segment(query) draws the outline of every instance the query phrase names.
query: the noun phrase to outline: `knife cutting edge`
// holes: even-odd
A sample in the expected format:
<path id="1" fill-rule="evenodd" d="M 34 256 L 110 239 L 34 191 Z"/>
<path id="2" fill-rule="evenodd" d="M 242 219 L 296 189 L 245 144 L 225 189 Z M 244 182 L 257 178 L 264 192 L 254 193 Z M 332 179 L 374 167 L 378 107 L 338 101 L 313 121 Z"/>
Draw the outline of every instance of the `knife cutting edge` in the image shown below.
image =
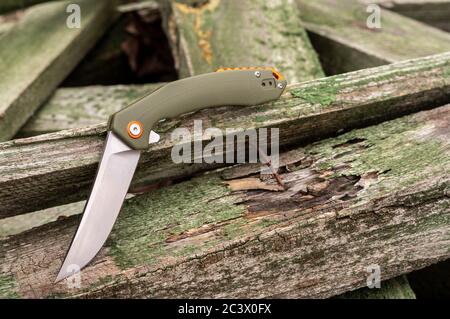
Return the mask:
<path id="1" fill-rule="evenodd" d="M 159 142 L 159 135 L 151 129 L 161 119 L 175 117 L 182 114 L 206 108 L 222 106 L 249 106 L 263 103 L 278 99 L 286 87 L 286 81 L 280 73 L 273 68 L 261 67 L 245 67 L 243 68 L 223 68 L 213 72 L 179 80 L 170 83 L 134 102 L 124 109 L 111 115 L 108 122 L 106 142 L 93 187 L 83 212 L 82 218 L 56 279 L 57 282 L 71 275 L 85 267 L 97 254 L 109 236 L 121 208 L 139 160 L 141 151 L 148 149 L 149 144 Z"/>

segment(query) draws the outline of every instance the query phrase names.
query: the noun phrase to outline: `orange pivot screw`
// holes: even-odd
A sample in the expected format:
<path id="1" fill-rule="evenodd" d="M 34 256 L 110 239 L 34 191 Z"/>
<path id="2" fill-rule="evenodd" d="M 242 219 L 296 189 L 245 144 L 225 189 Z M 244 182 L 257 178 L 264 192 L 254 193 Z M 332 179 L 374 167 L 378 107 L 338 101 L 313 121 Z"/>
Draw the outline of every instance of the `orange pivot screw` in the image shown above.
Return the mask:
<path id="1" fill-rule="evenodd" d="M 143 133 L 143 126 L 141 122 L 137 121 L 132 121 L 128 123 L 127 131 L 129 136 L 134 139 L 137 139 L 141 137 Z"/>

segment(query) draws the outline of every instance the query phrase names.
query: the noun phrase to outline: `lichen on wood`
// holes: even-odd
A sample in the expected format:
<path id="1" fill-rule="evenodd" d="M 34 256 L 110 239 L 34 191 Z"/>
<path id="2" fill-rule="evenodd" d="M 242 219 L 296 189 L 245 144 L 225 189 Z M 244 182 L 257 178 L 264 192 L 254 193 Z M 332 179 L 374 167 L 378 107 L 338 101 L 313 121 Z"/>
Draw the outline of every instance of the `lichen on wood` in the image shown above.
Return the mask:
<path id="1" fill-rule="evenodd" d="M 64 1 L 43 4 L 30 8 L 20 20 L 5 34 L 0 37 L 0 141 L 10 139 L 62 81 L 93 45 L 106 29 L 114 17 L 113 10 L 114 1 L 91 1 L 81 0 L 77 2 L 81 7 L 84 13 L 81 28 L 68 28 L 66 24 L 67 17 L 66 8 L 70 2 Z"/>
<path id="2" fill-rule="evenodd" d="M 225 108 L 205 110 L 161 123 L 154 129 L 162 135 L 161 143 L 151 146 L 150 150 L 144 153 L 134 179 L 133 185 L 157 183 L 185 178 L 201 171 L 211 169 L 224 164 L 174 164 L 170 156 L 174 143 L 169 136 L 176 127 L 192 128 L 193 119 L 202 119 L 204 126 L 213 126 L 221 129 L 232 127 L 246 129 L 251 128 L 280 127 L 280 146 L 286 146 L 327 136 L 346 130 L 378 122 L 423 109 L 449 103 L 450 80 L 448 76 L 450 53 L 433 56 L 302 83 L 289 86 L 280 100 L 262 105 L 244 108 Z M 5 217 L 80 200 L 86 196 L 93 179 L 104 141 L 105 124 L 88 128 L 68 130 L 25 139 L 20 139 L 0 144 L 0 166 L 3 173 L 0 177 L 0 217 Z M 204 144 L 210 140 L 205 138 Z"/>
<path id="3" fill-rule="evenodd" d="M 182 3 L 175 1 L 166 4 L 165 16 L 167 32 L 171 41 L 178 64 L 181 77 L 210 72 L 222 67 L 257 66 L 273 66 L 278 68 L 291 83 L 308 80 L 322 76 L 323 72 L 317 57 L 301 24 L 298 11 L 293 2 L 289 0 L 270 2 L 260 0 L 254 1 L 234 1 L 212 0 L 194 6 L 192 2 Z"/>
<path id="4" fill-rule="evenodd" d="M 0 13 L 2 13 L 11 11 L 21 9 L 41 3 L 46 2 L 53 1 L 55 0 L 19 0 L 21 1 L 13 0 L 2 0 L 0 6 Z"/>
<path id="5" fill-rule="evenodd" d="M 2 278 L 8 278 L 0 289 L 22 297 L 226 297 L 328 297 L 366 286 L 368 265 L 380 265 L 382 279 L 386 280 L 450 257 L 448 242 L 450 238 L 450 158 L 449 129 L 450 109 L 448 105 L 340 135 L 339 140 L 331 138 L 283 154 L 282 178 L 288 186 L 287 191 L 249 190 L 233 191 L 226 186 L 222 176 L 238 180 L 243 176 L 258 176 L 253 167 L 244 165 L 210 173 L 130 199 L 125 204 L 108 241 L 91 265 L 81 272 L 81 288 L 71 290 L 64 282 L 54 285 L 53 280 L 78 221 L 75 217 L 64 219 L 0 241 L 0 266 Z M 430 155 L 426 162 L 430 169 L 436 168 L 433 174 L 416 176 L 416 153 L 408 151 L 417 148 L 426 149 L 429 143 L 442 157 Z M 371 166 L 360 166 L 374 152 L 390 149 L 406 153 L 399 159 L 403 167 L 381 154 L 373 158 Z M 374 172 L 371 167 L 383 167 L 384 171 Z"/>
<path id="6" fill-rule="evenodd" d="M 52 96 L 30 119 L 20 131 L 18 135 L 22 137 L 37 135 L 67 129 L 85 127 L 95 125 L 106 121 L 110 115 L 118 111 L 142 96 L 150 93 L 160 87 L 163 83 L 157 84 L 129 85 L 99 86 L 95 86 L 64 88 L 58 89 Z"/>
<path id="7" fill-rule="evenodd" d="M 188 60 L 200 59 L 198 65 L 203 67 L 188 75 L 193 75 L 214 70 L 208 63 L 212 58 L 212 49 L 210 42 L 216 42 L 220 47 L 220 60 L 229 57 L 245 65 L 268 65 L 272 63 L 272 57 L 276 56 L 280 63 L 275 63 L 277 67 L 281 66 L 283 70 L 290 70 L 286 75 L 291 82 L 307 79 L 311 79 L 324 76 L 317 58 L 310 45 L 305 33 L 298 21 L 298 13 L 293 3 L 287 1 L 280 4 L 266 4 L 262 2 L 234 3 L 222 3 L 218 1 L 212 1 L 195 6 L 185 3 L 174 2 L 175 11 L 179 11 L 187 16 L 181 19 L 180 25 L 188 15 L 194 17 L 194 23 L 184 25 L 191 31 L 199 35 L 199 48 L 203 46 L 204 50 L 196 51 L 182 52 Z M 110 111 L 107 101 L 115 106 L 124 101 L 120 96 L 117 103 L 111 100 L 117 88 L 113 87 L 83 88 L 76 88 L 64 89 L 41 107 L 39 112 L 27 123 L 17 137 L 22 137 L 51 132 L 58 130 L 79 127 L 99 122 L 99 117 L 92 115 L 92 112 L 83 105 L 88 98 L 87 105 L 92 105 L 91 101 L 98 101 L 98 110 L 103 114 Z M 235 43 L 231 40 L 222 44 L 221 39 L 216 39 L 217 35 L 211 39 L 207 39 L 213 34 L 210 28 L 220 26 L 223 21 L 221 17 L 228 12 L 240 11 L 241 6 L 254 6 L 265 13 L 258 18 L 270 19 L 270 32 L 265 35 L 258 33 L 254 52 L 267 52 L 271 54 L 262 59 L 253 55 L 250 56 L 245 49 L 236 51 Z M 278 20 L 290 26 L 275 26 Z M 209 16 L 217 10 L 224 11 L 219 15 Z M 100 95 L 105 97 L 110 92 L 112 96 L 101 101 Z M 127 90 L 127 87 L 118 87 L 117 91 Z M 72 101 L 66 103 L 65 99 L 70 96 Z M 285 5 L 289 5 L 291 12 L 287 12 Z M 136 87 L 130 86 L 129 91 L 135 91 Z M 249 41 L 238 38 L 233 41 Z M 105 90 L 105 94 L 100 93 L 101 89 Z M 262 22 L 257 24 L 259 30 Z M 229 46 L 233 49 L 225 51 Z M 284 37 L 290 37 L 288 42 Z M 150 6 L 155 5 L 150 1 Z M 214 67 L 218 68 L 217 62 Z M 203 21 L 207 22 L 205 27 Z M 277 47 L 281 49 L 273 49 Z"/>

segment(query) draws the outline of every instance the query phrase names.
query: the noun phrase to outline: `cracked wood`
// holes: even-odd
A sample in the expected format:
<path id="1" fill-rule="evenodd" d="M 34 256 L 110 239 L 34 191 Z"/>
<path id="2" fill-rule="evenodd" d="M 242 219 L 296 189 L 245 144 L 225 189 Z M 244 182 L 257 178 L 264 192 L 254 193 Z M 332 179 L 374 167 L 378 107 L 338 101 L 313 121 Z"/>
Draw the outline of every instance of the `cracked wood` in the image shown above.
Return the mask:
<path id="1" fill-rule="evenodd" d="M 279 68 L 291 83 L 322 77 L 324 74 L 317 57 L 300 23 L 298 9 L 287 0 L 281 4 L 267 4 L 262 1 L 224 2 L 216 1 L 202 9 L 194 9 L 187 5 L 174 2 L 162 6 L 165 20 L 170 22 L 170 27 L 166 26 L 166 33 L 174 49 L 183 43 L 185 50 L 176 49 L 174 55 L 179 60 L 187 61 L 194 66 L 188 71 L 184 69 L 180 71 L 182 76 L 195 75 L 205 72 L 210 72 L 221 66 L 273 65 Z M 144 93 L 147 86 L 98 86 L 82 88 L 66 88 L 57 90 L 50 100 L 42 106 L 20 131 L 17 137 L 31 136 L 66 129 L 83 127 L 89 124 L 97 124 L 107 119 L 110 111 L 116 111 Z M 196 37 L 198 32 L 203 36 L 210 33 L 211 46 L 211 65 L 203 58 L 203 52 L 198 46 L 199 39 L 187 42 L 187 38 Z M 109 35 L 109 37 L 102 46 L 116 48 L 120 35 Z M 139 5 L 135 4 L 125 10 L 138 10 L 142 7 L 156 8 L 155 3 L 149 1 Z M 208 31 L 200 32 L 192 22 L 193 16 Z M 240 36 L 222 38 L 218 35 L 224 33 L 228 34 L 237 32 Z M 252 20 L 241 16 L 243 12 L 252 12 Z M 222 16 L 234 18 L 225 24 Z M 236 20 L 239 15 L 242 25 L 237 27 Z M 148 92 L 156 88 L 149 85 Z M 286 4 L 290 5 L 291 10 L 286 9 Z M 261 29 L 261 25 L 265 25 L 265 29 Z M 86 81 L 86 73 L 82 81 Z M 204 25 L 206 20 L 210 24 Z M 281 24 L 275 23 L 282 20 Z"/>
<path id="2" fill-rule="evenodd" d="M 65 282 L 54 285 L 53 281 L 77 224 L 75 215 L 0 241 L 0 294 L 9 297 L 152 297 L 156 298 L 231 297 L 259 298 L 264 297 L 328 297 L 365 286 L 368 273 L 366 267 L 372 264 L 380 265 L 384 281 L 450 257 L 450 105 L 448 105 L 350 132 L 284 153 L 280 172 L 288 187 L 287 191 L 249 190 L 232 190 L 225 185 L 224 181 L 259 176 L 252 165 L 244 165 L 205 175 L 127 200 L 109 239 L 99 255 L 81 274 L 81 287 L 69 289 Z M 275 184 L 275 180 L 265 180 L 268 185 Z"/>
<path id="3" fill-rule="evenodd" d="M 323 71 L 316 54 L 311 45 L 301 22 L 298 10 L 292 0 L 268 1 L 262 0 L 242 1 L 211 0 L 206 2 L 192 1 L 162 1 L 162 8 L 165 28 L 172 46 L 180 77 L 184 77 L 213 71 L 218 68 L 223 67 L 258 66 L 275 66 L 287 79 L 290 83 L 294 83 L 312 79 L 323 76 Z"/>
<path id="4" fill-rule="evenodd" d="M 202 119 L 205 126 L 222 128 L 231 127 L 249 128 L 280 127 L 280 145 L 285 146 L 322 137 L 353 128 L 366 125 L 449 102 L 450 82 L 450 53 L 438 55 L 316 80 L 290 86 L 279 101 L 258 106 L 238 109 L 222 108 L 213 110 L 205 110 L 161 123 L 155 130 L 161 134 L 162 140 L 143 155 L 134 179 L 134 187 L 144 183 L 156 183 L 182 179 L 204 170 L 211 170 L 216 166 L 207 164 L 174 164 L 169 157 L 173 143 L 170 139 L 170 134 L 173 129 L 180 126 L 191 128 L 194 119 Z M 0 217 L 6 217 L 79 200 L 85 197 L 93 180 L 105 136 L 105 125 L 70 130 L 0 143 Z"/>

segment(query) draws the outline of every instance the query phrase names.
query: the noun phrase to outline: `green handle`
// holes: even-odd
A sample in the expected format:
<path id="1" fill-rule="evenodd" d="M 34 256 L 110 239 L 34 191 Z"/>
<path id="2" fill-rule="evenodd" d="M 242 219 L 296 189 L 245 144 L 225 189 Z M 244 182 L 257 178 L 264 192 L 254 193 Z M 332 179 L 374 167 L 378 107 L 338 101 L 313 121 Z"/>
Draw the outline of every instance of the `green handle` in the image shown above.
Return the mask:
<path id="1" fill-rule="evenodd" d="M 278 99 L 286 86 L 286 82 L 280 74 L 273 69 L 261 68 L 228 70 L 200 75 L 172 82 L 135 102 L 124 109 L 112 115 L 109 120 L 108 129 L 116 134 L 130 147 L 137 150 L 146 150 L 149 145 L 149 135 L 155 123 L 162 119 L 175 117 L 182 114 L 210 107 L 225 106 L 246 106 L 255 105 Z"/>

